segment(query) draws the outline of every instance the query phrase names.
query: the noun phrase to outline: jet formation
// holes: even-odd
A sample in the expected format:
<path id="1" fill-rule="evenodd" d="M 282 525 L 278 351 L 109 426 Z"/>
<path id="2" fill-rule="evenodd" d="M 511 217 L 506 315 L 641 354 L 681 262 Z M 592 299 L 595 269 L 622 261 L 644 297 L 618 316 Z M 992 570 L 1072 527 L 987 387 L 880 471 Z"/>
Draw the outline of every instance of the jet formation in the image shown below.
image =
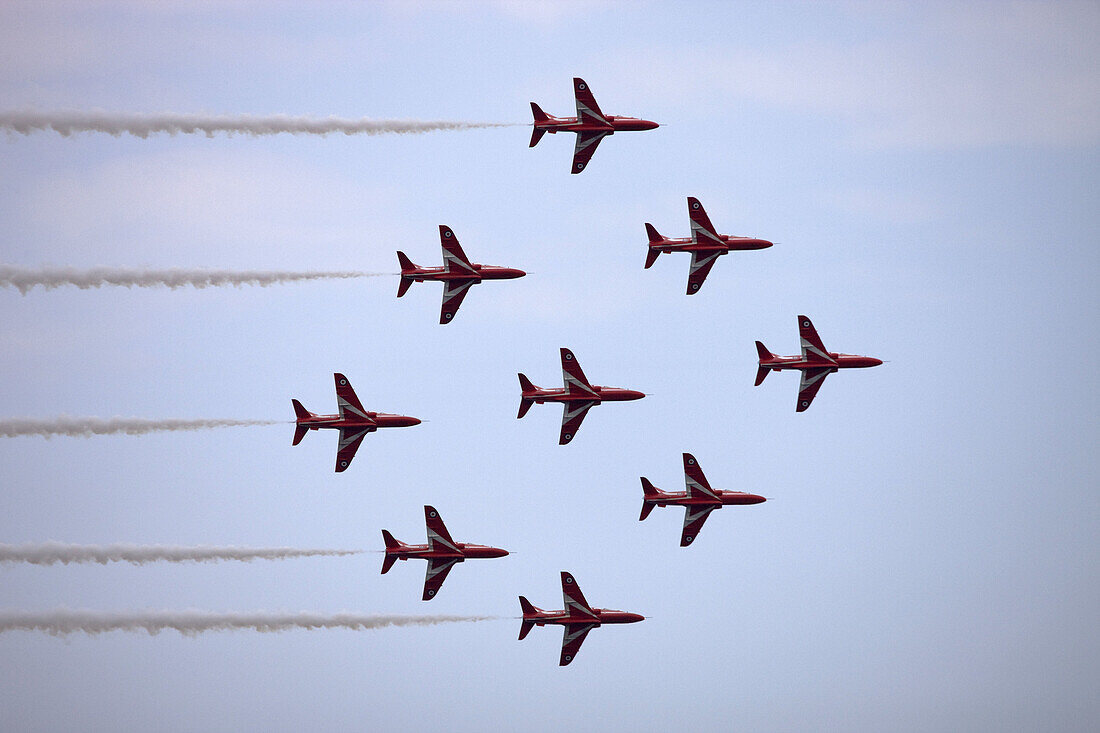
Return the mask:
<path id="1" fill-rule="evenodd" d="M 386 574 L 397 560 L 405 561 L 411 558 L 420 558 L 428 560 L 422 600 L 427 601 L 433 599 L 453 566 L 468 559 L 479 558 L 496 558 L 508 555 L 506 550 L 489 546 L 454 542 L 435 507 L 425 505 L 424 509 L 427 537 L 427 545 L 408 545 L 397 540 L 384 528 L 382 534 L 386 548 L 381 573 Z"/>
<path id="2" fill-rule="evenodd" d="M 582 172 L 594 154 L 601 140 L 617 132 L 650 130 L 659 127 L 658 123 L 633 117 L 606 115 L 601 111 L 585 81 L 574 77 L 573 82 L 577 117 L 555 117 L 548 115 L 534 102 L 530 102 L 534 120 L 534 127 L 529 146 L 534 148 L 546 133 L 571 132 L 578 134 L 571 167 L 571 174 L 578 174 Z"/>
<path id="3" fill-rule="evenodd" d="M 484 280 L 513 279 L 527 275 L 523 270 L 472 263 L 465 254 L 451 228 L 440 224 L 439 229 L 444 264 L 440 267 L 421 267 L 413 263 L 403 251 L 397 252 L 401 273 L 397 297 L 403 297 L 414 282 L 435 281 L 444 282 L 444 287 L 439 324 L 450 323 L 470 288 Z"/>
<path id="4" fill-rule="evenodd" d="M 561 611 L 545 611 L 533 605 L 523 596 L 519 596 L 522 613 L 522 619 L 519 640 L 523 640 L 535 625 L 542 627 L 547 624 L 564 626 L 564 631 L 559 666 L 566 666 L 574 659 L 589 631 L 604 624 L 622 624 L 642 621 L 645 617 L 639 614 L 616 610 L 595 608 L 589 605 L 571 573 L 563 571 L 560 575 L 565 609 Z"/>
<path id="5" fill-rule="evenodd" d="M 572 352 L 566 348 L 560 348 L 564 385 L 563 389 L 544 389 L 536 386 L 522 373 L 518 374 L 521 390 L 521 400 L 517 419 L 523 418 L 533 404 L 543 404 L 549 402 L 563 403 L 563 416 L 558 445 L 564 445 L 572 441 L 584 418 L 590 408 L 605 401 L 630 401 L 644 398 L 644 393 L 627 389 L 591 385 Z"/>
<path id="6" fill-rule="evenodd" d="M 717 233 L 699 199 L 687 197 L 690 237 L 664 237 L 647 221 L 648 246 L 644 269 L 652 268 L 661 254 L 691 253 L 686 295 L 699 292 L 718 258 L 730 252 L 772 248 L 771 240 Z M 402 251 L 396 252 L 401 270 L 397 296 L 403 297 L 414 282 L 438 281 L 444 285 L 439 324 L 451 323 L 470 288 L 482 281 L 525 277 L 523 270 L 472 263 L 463 251 L 451 227 L 439 225 L 443 262 L 441 267 L 419 267 Z M 563 388 L 546 390 L 535 385 L 522 373 L 518 374 L 521 391 L 517 420 L 523 418 L 534 404 L 559 403 L 564 407 L 558 445 L 571 443 L 589 409 L 604 402 L 639 400 L 647 395 L 639 391 L 590 384 L 571 350 L 560 348 Z M 424 505 L 427 544 L 404 544 L 383 528 L 385 551 L 381 573 L 386 574 L 398 560 L 423 559 L 427 562 L 422 601 L 434 599 L 453 566 L 472 558 L 496 558 L 508 555 L 508 551 L 494 547 L 454 541 L 434 506 Z M 712 488 L 693 454 L 683 452 L 684 492 L 663 491 L 641 476 L 643 500 L 639 521 L 644 521 L 656 507 L 683 506 L 685 511 L 679 546 L 691 546 L 711 513 L 724 506 L 760 504 L 767 499 L 753 493 Z M 571 174 L 584 171 L 601 140 L 615 132 L 649 130 L 659 126 L 653 121 L 603 114 L 585 81 L 573 78 L 577 117 L 553 118 L 532 101 L 534 125 L 529 147 L 535 147 L 546 133 L 571 132 L 577 135 Z M 292 400 L 297 419 L 293 442 L 296 446 L 310 429 L 331 428 L 340 430 L 335 471 L 346 471 L 364 436 L 380 428 L 413 426 L 420 423 L 418 418 L 365 411 L 344 375 L 335 373 L 338 415 L 317 415 L 306 410 L 298 400 Z M 848 368 L 865 368 L 882 364 L 878 358 L 828 352 L 807 316 L 798 315 L 802 354 L 798 356 L 776 356 L 756 340 L 759 359 L 755 385 L 760 385 L 770 371 L 798 370 L 802 373 L 796 412 L 806 411 L 829 373 Z M 641 614 L 590 607 L 570 572 L 561 572 L 564 609 L 545 612 L 520 595 L 522 617 L 519 639 L 524 639 L 534 626 L 555 625 L 565 627 L 559 665 L 570 665 L 590 630 L 605 624 L 634 623 L 645 619 Z"/>
<path id="7" fill-rule="evenodd" d="M 754 386 L 759 386 L 771 371 L 790 369 L 801 371 L 801 379 L 795 412 L 803 412 L 808 408 L 828 375 L 841 369 L 874 367 L 883 364 L 882 360 L 871 357 L 830 352 L 824 346 L 810 319 L 804 315 L 798 315 L 801 349 L 801 356 L 779 356 L 771 352 L 759 341 L 755 341 L 759 358 L 758 369 Z"/>

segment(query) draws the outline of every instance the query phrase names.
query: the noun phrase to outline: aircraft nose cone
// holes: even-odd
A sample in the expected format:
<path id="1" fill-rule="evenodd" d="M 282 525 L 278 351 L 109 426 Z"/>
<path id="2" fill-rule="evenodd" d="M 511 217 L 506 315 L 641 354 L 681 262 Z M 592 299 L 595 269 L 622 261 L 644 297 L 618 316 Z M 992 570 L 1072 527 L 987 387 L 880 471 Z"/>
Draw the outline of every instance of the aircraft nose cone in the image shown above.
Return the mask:
<path id="1" fill-rule="evenodd" d="M 869 361 L 869 366 L 878 366 L 883 364 L 883 360 L 875 358 L 871 358 L 867 361 Z"/>
<path id="2" fill-rule="evenodd" d="M 497 548 L 493 548 L 493 552 L 490 556 L 495 558 L 502 557 L 509 555 L 509 552 L 503 549 Z"/>
<path id="3" fill-rule="evenodd" d="M 422 421 L 420 419 L 413 417 L 406 417 L 406 426 L 413 426 L 421 424 Z"/>
<path id="4" fill-rule="evenodd" d="M 635 400 L 644 398 L 646 396 L 643 392 L 632 390 L 626 390 L 627 400 Z"/>
<path id="5" fill-rule="evenodd" d="M 762 503 L 766 501 L 766 498 L 762 496 L 756 495 L 752 495 L 753 501 L 754 499 L 753 503 Z"/>
<path id="6" fill-rule="evenodd" d="M 518 278 L 526 276 L 527 273 L 525 271 L 518 269 L 509 269 L 508 274 L 509 278 Z"/>
<path id="7" fill-rule="evenodd" d="M 770 241 L 766 240 L 760 240 L 761 246 L 761 248 L 769 248 L 775 245 L 774 244 L 774 243 Z"/>
<path id="8" fill-rule="evenodd" d="M 645 620 L 645 617 L 639 614 L 632 613 L 624 614 L 625 619 L 625 623 L 632 623 L 639 622 Z"/>

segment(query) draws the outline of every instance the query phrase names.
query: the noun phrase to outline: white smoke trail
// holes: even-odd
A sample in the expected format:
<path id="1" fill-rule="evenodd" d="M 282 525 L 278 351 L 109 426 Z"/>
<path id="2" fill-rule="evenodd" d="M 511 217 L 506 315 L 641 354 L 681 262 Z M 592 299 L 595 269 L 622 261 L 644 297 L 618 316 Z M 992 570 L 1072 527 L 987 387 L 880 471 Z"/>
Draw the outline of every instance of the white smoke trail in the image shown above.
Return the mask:
<path id="1" fill-rule="evenodd" d="M 406 616 L 341 613 L 327 615 L 306 612 L 290 613 L 220 613 L 195 610 L 171 611 L 107 612 L 98 611 L 60 609 L 48 612 L 0 611 L 0 633 L 14 631 L 43 631 L 57 636 L 80 632 L 92 635 L 114 631 L 144 631 L 153 635 L 165 630 L 174 630 L 186 636 L 194 636 L 204 632 L 247 629 L 263 632 L 277 632 L 298 629 L 333 629 L 366 630 L 395 626 L 426 626 L 447 623 L 475 622 L 496 619 L 491 616 Z"/>
<path id="2" fill-rule="evenodd" d="M 267 116 L 182 114 L 172 113 L 150 114 L 106 112 L 102 110 L 44 112 L 25 110 L 21 111 L 0 111 L 0 128 L 26 135 L 42 130 L 52 130 L 64 136 L 79 132 L 101 132 L 116 136 L 126 133 L 145 139 L 153 133 L 184 134 L 202 133 L 211 138 L 217 133 L 240 134 L 256 136 L 286 133 L 292 134 L 325 135 L 341 132 L 346 135 L 417 134 L 436 131 L 459 130 L 514 126 L 510 123 L 467 122 L 324 117 L 319 118 L 278 115 Z"/>
<path id="3" fill-rule="evenodd" d="M 385 276 L 390 273 L 375 273 L 356 271 L 309 271 L 186 269 L 149 269 L 98 267 L 87 269 L 60 267 L 29 268 L 0 264 L 0 287 L 13 287 L 25 295 L 36 286 L 47 290 L 65 286 L 74 286 L 81 289 L 97 288 L 106 286 L 183 288 L 189 286 L 200 289 L 209 287 L 255 285 L 266 287 L 273 284 L 312 280 L 360 278 Z"/>
<path id="4" fill-rule="evenodd" d="M 271 560 L 321 556 L 331 557 L 361 554 L 363 550 L 319 549 L 305 549 L 284 547 L 268 548 L 254 548 L 242 547 L 137 545 L 133 544 L 83 545 L 52 542 L 16 545 L 0 543 L 0 563 L 28 563 L 38 565 L 49 565 L 53 564 L 127 562 L 137 565 L 160 561 L 171 562 L 199 562 Z"/>
<path id="5" fill-rule="evenodd" d="M 0 420 L 0 437 L 39 436 L 48 438 L 57 435 L 76 437 L 89 437 L 93 435 L 116 434 L 140 435 L 154 432 L 175 431 L 190 431 L 221 427 L 273 425 L 281 422 L 270 420 L 203 419 L 196 420 L 174 419 L 118 418 L 71 417 L 63 415 L 56 418 L 46 419 L 13 418 Z"/>

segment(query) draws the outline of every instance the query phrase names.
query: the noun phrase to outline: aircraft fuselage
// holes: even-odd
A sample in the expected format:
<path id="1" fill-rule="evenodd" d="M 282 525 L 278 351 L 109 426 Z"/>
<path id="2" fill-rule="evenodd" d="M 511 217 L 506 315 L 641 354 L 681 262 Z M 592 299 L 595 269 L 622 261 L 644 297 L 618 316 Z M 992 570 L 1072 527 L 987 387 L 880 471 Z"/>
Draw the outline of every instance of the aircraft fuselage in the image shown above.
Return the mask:
<path id="1" fill-rule="evenodd" d="M 300 418 L 296 420 L 296 425 L 313 430 L 325 428 L 338 429 L 365 429 L 372 430 L 378 428 L 401 427 L 408 427 L 420 424 L 422 420 L 410 416 L 373 412 L 366 412 L 370 421 L 351 418 L 343 418 L 339 415 L 313 415 L 307 418 Z"/>
<path id="2" fill-rule="evenodd" d="M 662 253 L 685 252 L 707 252 L 716 251 L 716 246 L 711 243 L 703 244 L 694 242 L 692 238 L 676 238 L 666 237 L 658 241 L 650 242 L 649 247 Z M 765 249 L 773 246 L 772 242 L 758 238 L 729 235 L 718 235 L 728 251 L 744 251 Z"/>
<path id="3" fill-rule="evenodd" d="M 460 543 L 455 543 L 460 551 L 458 552 L 441 550 L 433 551 L 426 545 L 404 545 L 399 548 L 393 549 L 387 548 L 386 554 L 397 556 L 399 560 L 418 559 L 447 558 L 456 558 L 460 562 L 466 559 L 478 559 L 497 558 L 509 555 L 508 551 L 498 548 L 470 543 Z"/>
<path id="4" fill-rule="evenodd" d="M 566 389 L 539 389 L 534 392 L 524 393 L 523 397 L 533 400 L 536 404 L 573 402 L 578 401 L 631 401 L 645 397 L 644 393 L 633 390 L 611 387 L 593 386 L 594 394 L 574 392 Z"/>
<path id="5" fill-rule="evenodd" d="M 479 282 L 485 280 L 515 279 L 527 275 L 524 271 L 519 269 L 477 264 L 472 264 L 478 274 L 458 272 L 451 272 L 445 267 L 420 267 L 413 270 L 403 271 L 402 276 L 415 282 L 436 281 L 466 281 L 471 280 Z"/>
<path id="6" fill-rule="evenodd" d="M 652 121 L 625 116 L 607 115 L 608 125 L 580 122 L 577 117 L 555 117 L 547 115 L 548 120 L 535 120 L 534 127 L 551 134 L 559 132 L 572 132 L 576 133 L 589 132 L 605 132 L 610 135 L 620 131 L 642 131 L 656 129 L 660 125 Z"/>
<path id="7" fill-rule="evenodd" d="M 531 622 L 538 626 L 552 625 L 591 624 L 598 626 L 604 624 L 618 624 L 633 623 L 645 620 L 645 617 L 639 614 L 609 609 L 592 608 L 594 616 L 569 614 L 564 611 L 540 611 L 534 614 L 525 614 L 522 620 Z"/>
<path id="8" fill-rule="evenodd" d="M 776 371 L 781 371 L 785 369 L 799 370 L 825 368 L 830 368 L 833 372 L 846 368 L 867 368 L 877 366 L 883 363 L 880 359 L 865 356 L 828 352 L 832 363 L 819 360 L 809 360 L 799 356 L 776 356 L 767 360 L 761 360 L 758 365 Z"/>

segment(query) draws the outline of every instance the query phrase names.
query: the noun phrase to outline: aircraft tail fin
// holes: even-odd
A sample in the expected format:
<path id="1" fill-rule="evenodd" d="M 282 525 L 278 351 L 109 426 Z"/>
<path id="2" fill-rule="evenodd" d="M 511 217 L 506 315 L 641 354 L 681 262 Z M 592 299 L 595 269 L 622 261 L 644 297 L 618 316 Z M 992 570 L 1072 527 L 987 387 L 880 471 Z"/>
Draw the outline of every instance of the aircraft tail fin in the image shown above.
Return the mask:
<path id="1" fill-rule="evenodd" d="M 383 528 L 382 533 L 385 545 L 388 550 L 400 549 L 404 544 L 394 538 L 391 533 L 384 529 Z"/>
<path id="2" fill-rule="evenodd" d="M 653 225 L 647 222 L 645 225 L 650 245 L 647 255 L 645 265 L 645 269 L 649 269 L 655 262 L 661 253 L 659 249 L 654 248 L 653 244 L 657 242 L 663 241 L 664 237 L 657 231 Z"/>
<path id="3" fill-rule="evenodd" d="M 771 370 L 764 366 L 763 363 L 774 359 L 776 355 L 769 351 L 760 341 L 755 341 L 756 346 L 760 363 L 757 373 L 754 386 L 759 386 L 764 380 Z"/>
<path id="4" fill-rule="evenodd" d="M 530 103 L 535 125 L 532 134 L 529 147 L 535 147 L 542 138 L 546 131 L 545 128 L 538 127 L 538 123 L 547 121 L 550 119 L 535 102 Z"/>
<path id="5" fill-rule="evenodd" d="M 642 476 L 641 481 L 643 492 L 643 503 L 640 516 L 638 521 L 644 521 L 649 515 L 655 506 L 657 500 L 661 496 L 662 492 L 658 489 L 646 478 Z"/>
<path id="6" fill-rule="evenodd" d="M 529 616 L 535 615 L 541 611 L 532 604 L 523 596 L 519 596 L 519 600 L 521 607 L 523 618 L 519 635 L 519 640 L 524 639 L 535 625 L 534 621 L 528 619 Z"/>
<path id="7" fill-rule="evenodd" d="M 523 374 L 519 372 L 518 376 L 522 392 L 521 397 L 521 401 L 517 417 L 517 419 L 522 419 L 534 403 L 534 399 L 528 395 L 533 394 L 538 388 Z"/>
<path id="8" fill-rule="evenodd" d="M 417 265 L 410 260 L 403 252 L 397 250 L 397 255 L 402 274 L 400 279 L 397 297 L 402 297 L 408 290 L 414 282 L 412 278 L 407 276 L 406 272 L 417 269 Z"/>
<path id="9" fill-rule="evenodd" d="M 297 420 L 307 419 L 316 416 L 309 411 L 296 399 L 292 399 L 292 403 L 296 416 Z"/>
<path id="10" fill-rule="evenodd" d="M 296 399 L 292 399 L 292 403 L 296 417 L 296 421 L 307 419 L 315 416 L 309 411 Z M 295 430 L 292 445 L 298 445 L 307 433 L 309 429 L 306 425 L 297 424 Z"/>
<path id="11" fill-rule="evenodd" d="M 386 574 L 390 570 L 397 560 L 398 556 L 394 554 L 389 554 L 387 553 L 384 557 L 381 572 L 381 574 Z"/>

